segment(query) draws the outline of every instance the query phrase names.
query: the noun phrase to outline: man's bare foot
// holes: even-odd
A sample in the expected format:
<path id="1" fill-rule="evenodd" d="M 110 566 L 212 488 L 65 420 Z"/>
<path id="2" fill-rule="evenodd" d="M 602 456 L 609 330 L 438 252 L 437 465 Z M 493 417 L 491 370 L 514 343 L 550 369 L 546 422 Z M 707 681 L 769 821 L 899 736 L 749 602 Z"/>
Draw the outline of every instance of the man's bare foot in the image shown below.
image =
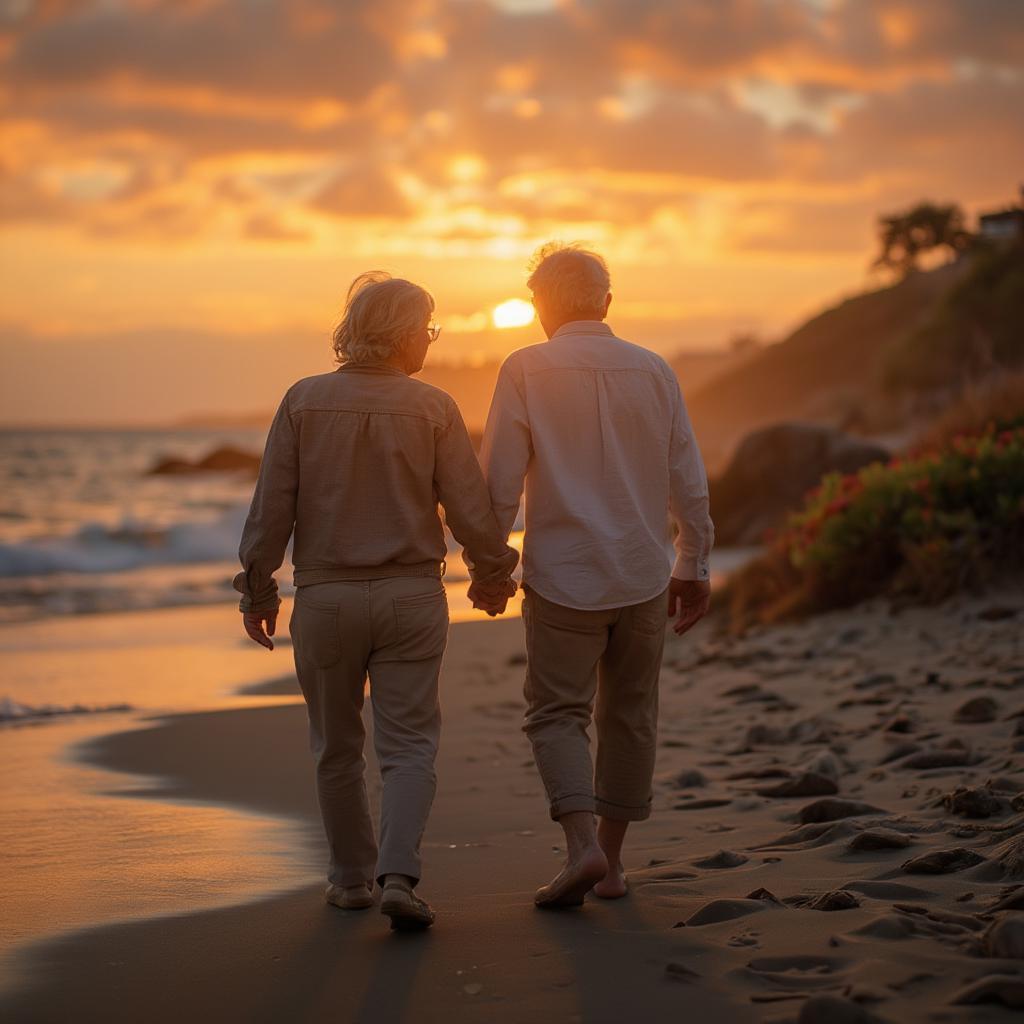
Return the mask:
<path id="1" fill-rule="evenodd" d="M 608 871 L 608 863 L 600 847 L 595 845 L 582 853 L 578 859 L 568 862 L 560 873 L 550 882 L 536 891 L 535 904 L 541 909 L 579 906 L 583 904 L 586 893 L 605 877 Z"/>
<path id="2" fill-rule="evenodd" d="M 594 885 L 593 890 L 594 894 L 603 899 L 618 899 L 628 894 L 628 885 L 622 864 L 618 863 L 614 868 L 609 868 L 604 878 Z"/>

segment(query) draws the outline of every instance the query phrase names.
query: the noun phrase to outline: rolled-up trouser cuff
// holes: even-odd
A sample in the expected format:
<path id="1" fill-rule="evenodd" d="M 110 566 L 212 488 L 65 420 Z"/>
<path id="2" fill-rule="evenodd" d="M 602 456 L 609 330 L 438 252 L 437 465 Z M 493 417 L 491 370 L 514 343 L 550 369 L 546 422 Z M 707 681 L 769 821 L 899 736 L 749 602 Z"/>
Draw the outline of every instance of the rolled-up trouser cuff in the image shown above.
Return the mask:
<path id="1" fill-rule="evenodd" d="M 390 874 L 397 874 L 404 875 L 412 879 L 412 884 L 416 885 L 420 880 L 422 872 L 421 860 L 417 857 L 404 857 L 398 856 L 380 860 L 377 865 L 376 872 L 376 879 L 379 885 L 383 886 L 385 877 Z"/>
<path id="2" fill-rule="evenodd" d="M 645 820 L 651 815 L 651 800 L 643 805 L 636 805 L 632 806 L 613 803 L 598 798 L 594 800 L 596 814 L 611 820 L 626 821 L 638 821 Z"/>
<path id="3" fill-rule="evenodd" d="M 576 812 L 586 812 L 595 813 L 595 797 L 591 794 L 580 793 L 582 794 L 573 794 L 553 801 L 550 806 L 550 815 L 553 820 L 557 820 L 563 815 Z"/>

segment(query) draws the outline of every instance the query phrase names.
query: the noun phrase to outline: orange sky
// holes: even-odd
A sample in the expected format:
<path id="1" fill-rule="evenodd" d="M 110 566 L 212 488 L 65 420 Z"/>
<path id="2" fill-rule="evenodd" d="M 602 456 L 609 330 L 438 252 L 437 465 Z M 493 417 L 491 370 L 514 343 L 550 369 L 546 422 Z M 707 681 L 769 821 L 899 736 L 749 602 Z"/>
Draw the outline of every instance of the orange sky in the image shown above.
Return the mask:
<path id="1" fill-rule="evenodd" d="M 350 279 L 378 266 L 420 282 L 435 293 L 444 334 L 432 357 L 453 360 L 498 356 L 540 337 L 536 327 L 497 331 L 487 319 L 494 304 L 525 293 L 524 263 L 537 244 L 551 238 L 587 241 L 606 255 L 613 274 L 612 325 L 623 335 L 663 352 L 722 346 L 739 330 L 775 337 L 807 314 L 866 284 L 876 215 L 921 198 L 961 202 L 970 212 L 1011 202 L 1024 172 L 1024 5 L 1015 0 L 376 0 L 364 3 L 293 0 L 0 0 L 0 214 L 3 220 L 0 402 L 2 422 L 156 420 L 202 410 L 232 412 L 272 407 L 294 378 L 330 368 L 329 334 Z"/>

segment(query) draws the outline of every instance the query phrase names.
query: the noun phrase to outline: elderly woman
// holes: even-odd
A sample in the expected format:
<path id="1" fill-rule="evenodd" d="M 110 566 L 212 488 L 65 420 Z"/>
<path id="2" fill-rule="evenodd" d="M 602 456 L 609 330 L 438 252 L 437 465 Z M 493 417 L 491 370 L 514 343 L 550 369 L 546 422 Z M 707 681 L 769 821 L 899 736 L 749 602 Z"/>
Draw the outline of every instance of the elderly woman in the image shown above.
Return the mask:
<path id="1" fill-rule="evenodd" d="M 519 557 L 500 534 L 470 438 L 454 400 L 443 391 L 413 379 L 440 329 L 431 323 L 434 299 L 421 287 L 378 271 L 359 276 L 350 289 L 344 315 L 333 336 L 339 369 L 299 381 L 287 391 L 272 425 L 239 552 L 244 571 L 234 578 L 246 630 L 253 640 L 272 650 L 279 601 L 273 573 L 280 567 L 293 529 L 295 605 L 290 624 L 297 674 L 308 709 L 319 802 L 330 850 L 328 902 L 346 910 L 373 906 L 373 880 L 382 887 L 381 910 L 396 928 L 428 927 L 435 915 L 414 890 L 421 874 L 420 843 L 435 791 L 435 759 L 440 729 L 438 678 L 448 630 L 448 608 L 442 581 L 446 548 L 437 502 L 443 505 L 448 526 L 464 548 L 473 580 L 501 609 L 515 587 L 508 579 Z M 367 674 L 374 721 L 374 742 L 383 781 L 379 852 L 370 818 L 364 776 L 362 705 Z"/>

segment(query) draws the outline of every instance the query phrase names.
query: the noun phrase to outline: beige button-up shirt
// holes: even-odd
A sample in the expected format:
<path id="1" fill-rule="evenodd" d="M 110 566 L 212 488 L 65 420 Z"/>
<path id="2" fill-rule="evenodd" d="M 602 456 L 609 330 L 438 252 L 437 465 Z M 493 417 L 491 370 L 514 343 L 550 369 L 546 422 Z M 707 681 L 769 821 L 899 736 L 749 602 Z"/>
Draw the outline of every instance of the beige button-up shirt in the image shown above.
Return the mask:
<path id="1" fill-rule="evenodd" d="M 440 575 L 446 549 L 438 502 L 444 507 L 446 523 L 464 549 L 474 580 L 505 580 L 518 563 L 518 553 L 509 547 L 495 520 L 480 466 L 459 410 L 449 394 L 387 366 L 346 364 L 336 371 L 300 380 L 288 390 L 273 420 L 239 551 L 243 571 L 234 578 L 242 611 L 277 609 L 279 602 L 273 573 L 281 566 L 292 530 L 295 585 L 396 576 Z"/>
<path id="2" fill-rule="evenodd" d="M 603 321 L 575 321 L 562 326 L 549 341 L 513 352 L 501 367 L 486 427 L 481 458 L 499 528 L 508 537 L 525 487 L 524 582 L 545 598 L 568 607 L 596 610 L 639 603 L 660 594 L 671 575 L 682 580 L 707 580 L 714 533 L 709 513 L 706 473 L 675 374 L 660 355 L 617 338 Z M 669 515 L 678 526 L 672 555 Z"/>

